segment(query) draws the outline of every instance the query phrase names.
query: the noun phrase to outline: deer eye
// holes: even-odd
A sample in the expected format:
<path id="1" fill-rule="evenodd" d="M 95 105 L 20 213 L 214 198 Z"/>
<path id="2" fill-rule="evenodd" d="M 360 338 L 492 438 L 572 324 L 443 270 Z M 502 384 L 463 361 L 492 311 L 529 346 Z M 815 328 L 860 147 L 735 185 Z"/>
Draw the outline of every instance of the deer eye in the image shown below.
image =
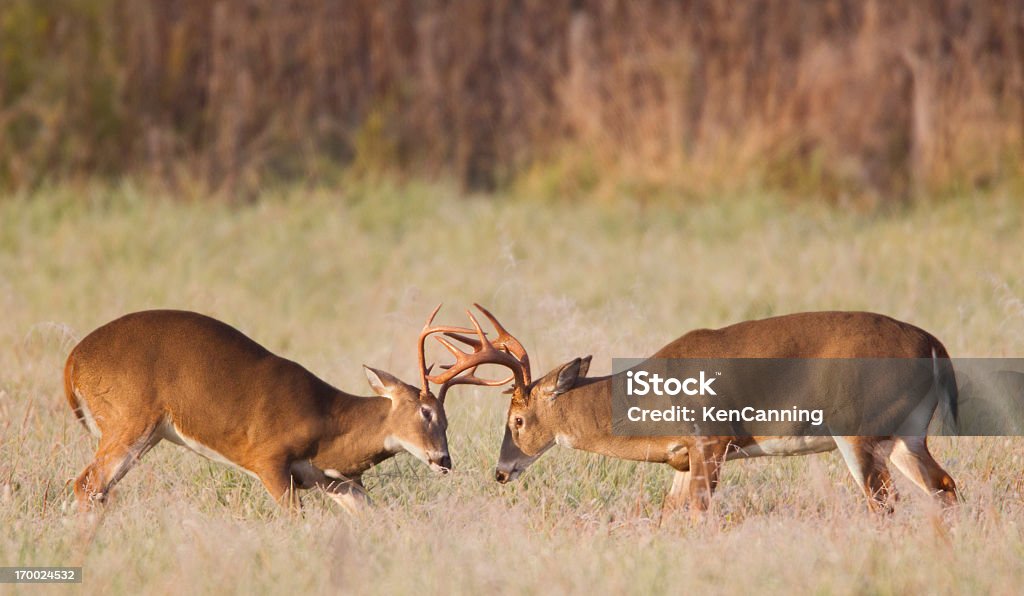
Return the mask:
<path id="1" fill-rule="evenodd" d="M 421 407 L 420 412 L 425 421 L 430 422 L 433 416 L 432 412 L 429 408 L 425 407 Z"/>
<path id="2" fill-rule="evenodd" d="M 516 428 L 520 428 L 523 426 L 524 422 L 523 418 L 518 416 L 514 418 L 514 423 L 516 427 Z"/>

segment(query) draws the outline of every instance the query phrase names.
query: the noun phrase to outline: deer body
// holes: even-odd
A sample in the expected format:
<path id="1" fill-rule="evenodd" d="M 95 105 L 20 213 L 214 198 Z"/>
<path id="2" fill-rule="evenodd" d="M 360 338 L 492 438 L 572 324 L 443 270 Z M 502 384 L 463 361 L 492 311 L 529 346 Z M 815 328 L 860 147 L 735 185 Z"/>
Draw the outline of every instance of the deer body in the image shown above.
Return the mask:
<path id="1" fill-rule="evenodd" d="M 706 508 L 717 483 L 722 463 L 727 460 L 761 456 L 801 455 L 838 449 L 872 509 L 889 510 L 893 489 L 886 458 L 923 490 L 949 505 L 956 501 L 955 483 L 933 458 L 926 445 L 927 421 L 907 436 L 879 437 L 747 437 L 731 436 L 629 437 L 612 435 L 612 377 L 586 378 L 590 356 L 563 364 L 535 382 L 531 382 L 526 358 L 513 390 L 501 453 L 495 476 L 502 483 L 510 481 L 555 444 L 619 458 L 668 464 L 678 471 L 665 504 L 671 509 L 687 501 L 696 511 Z M 704 329 L 689 332 L 656 352 L 652 358 L 895 358 L 934 359 L 937 380 L 946 392 L 946 404 L 955 420 L 956 388 L 948 353 L 940 341 L 924 330 L 886 316 L 864 312 L 809 312 L 745 322 L 714 330 Z M 893 386 L 891 400 L 919 399 L 903 387 Z M 503 336 L 507 334 L 490 313 L 481 308 Z M 858 396 L 835 396 L 853 400 Z"/>
<path id="2" fill-rule="evenodd" d="M 203 315 L 182 311 L 160 310 L 128 314 L 93 331 L 70 352 L 65 369 L 65 394 L 76 416 L 100 440 L 96 456 L 75 482 L 75 493 L 83 507 L 104 500 L 110 489 L 145 453 L 163 439 L 182 445 L 215 461 L 232 465 L 260 479 L 273 498 L 287 506 L 299 506 L 294 488 L 322 488 L 346 510 L 355 511 L 369 503 L 360 476 L 373 465 L 406 450 L 438 471 L 446 472 L 451 466 L 446 437 L 447 422 L 442 404 L 429 393 L 410 386 L 384 372 L 366 368 L 367 377 L 377 396 L 359 397 L 334 388 L 298 364 L 274 354 L 229 325 Z"/>

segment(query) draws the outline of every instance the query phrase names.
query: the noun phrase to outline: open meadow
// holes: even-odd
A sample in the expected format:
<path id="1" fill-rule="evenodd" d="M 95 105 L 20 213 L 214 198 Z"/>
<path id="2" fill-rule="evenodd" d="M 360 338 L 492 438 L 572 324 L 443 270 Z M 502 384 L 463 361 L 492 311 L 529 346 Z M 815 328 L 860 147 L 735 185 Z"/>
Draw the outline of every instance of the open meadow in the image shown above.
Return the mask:
<path id="1" fill-rule="evenodd" d="M 521 196 L 471 197 L 443 185 L 386 185 L 350 193 L 327 189 L 272 191 L 250 205 L 179 201 L 129 185 L 63 186 L 0 197 L 0 565 L 81 565 L 85 582 L 79 586 L 0 586 L 2 593 L 136 594 L 303 593 L 821 593 L 1018 593 L 1024 582 L 1024 438 L 935 438 L 932 451 L 961 487 L 964 504 L 943 514 L 900 477 L 902 500 L 889 518 L 870 515 L 838 453 L 728 463 L 712 511 L 699 523 L 680 517 L 659 527 L 660 505 L 672 479 L 669 467 L 625 462 L 556 447 L 509 486 L 492 480 L 509 398 L 478 386 L 453 388 L 446 405 L 454 473 L 440 477 L 407 454 L 387 461 L 365 476 L 376 507 L 366 518 L 349 519 L 325 496 L 306 491 L 301 520 L 281 514 L 258 481 L 163 442 L 124 478 L 100 518 L 87 522 L 76 514 L 70 482 L 89 460 L 96 443 L 76 422 L 62 394 L 62 366 L 71 347 L 92 329 L 127 312 L 151 308 L 194 309 L 228 322 L 279 355 L 294 359 L 342 390 L 370 395 L 360 364 L 389 370 L 410 383 L 416 379 L 415 339 L 426 316 L 442 300 L 441 323 L 464 324 L 464 309 L 476 300 L 492 309 L 529 350 L 537 374 L 579 355 L 594 354 L 591 374 L 607 374 L 613 357 L 643 357 L 690 329 L 807 310 L 872 310 L 913 323 L 935 334 L 954 356 L 1024 356 L 1024 202 L 998 192 L 865 212 L 754 194 L 709 202 L 545 202 Z"/>

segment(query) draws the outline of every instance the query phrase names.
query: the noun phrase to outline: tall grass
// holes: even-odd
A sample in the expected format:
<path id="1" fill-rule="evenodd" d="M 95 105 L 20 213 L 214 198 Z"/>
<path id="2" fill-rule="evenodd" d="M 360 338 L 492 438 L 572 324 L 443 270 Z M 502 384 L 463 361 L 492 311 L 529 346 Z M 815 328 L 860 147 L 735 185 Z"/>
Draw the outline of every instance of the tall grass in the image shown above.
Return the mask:
<path id="1" fill-rule="evenodd" d="M 515 484 L 502 487 L 491 480 L 507 402 L 495 390 L 454 389 L 448 404 L 454 475 L 439 478 L 405 455 L 379 466 L 366 477 L 378 509 L 361 521 L 347 519 L 326 499 L 308 492 L 303 520 L 280 516 L 260 485 L 250 478 L 166 444 L 156 447 L 121 483 L 99 524 L 76 517 L 69 482 L 89 459 L 95 442 L 76 424 L 61 395 L 61 365 L 71 346 L 93 328 L 128 311 L 156 307 L 194 308 L 222 319 L 344 389 L 365 393 L 361 362 L 414 378 L 414 336 L 430 308 L 444 299 L 443 321 L 461 323 L 460 308 L 475 300 L 492 307 L 529 348 L 538 371 L 579 355 L 594 354 L 594 373 L 608 372 L 612 357 L 646 355 L 688 329 L 810 309 L 870 309 L 910 321 L 935 333 L 955 356 L 1019 356 L 1024 350 L 1024 285 L 1015 248 L 1024 244 L 1024 206 L 1007 196 L 965 197 L 870 214 L 843 213 L 815 204 L 788 205 L 769 195 L 683 208 L 664 204 L 602 203 L 591 206 L 464 198 L 446 187 L 391 187 L 357 197 L 326 190 L 284 192 L 239 209 L 212 202 L 182 203 L 125 186 L 58 187 L 0 202 L 0 478 L 0 565 L 84 565 L 86 593 L 357 592 L 632 592 L 903 593 L 1016 592 L 1023 581 L 1022 443 L 1016 438 L 937 438 L 933 450 L 963 489 L 965 504 L 943 518 L 907 483 L 895 516 L 872 518 L 836 454 L 729 464 L 712 514 L 697 524 L 681 518 L 657 527 L 659 507 L 670 480 L 670 470 L 561 449 L 548 453 Z"/>
<path id="2" fill-rule="evenodd" d="M 329 180 L 345 169 L 357 178 L 395 172 L 417 176 L 442 172 L 475 190 L 517 185 L 552 196 L 606 194 L 705 196 L 767 186 L 851 203 L 969 191 L 1020 182 L 1024 115 L 1024 12 L 1014 0 L 903 2 L 832 0 L 825 2 L 624 2 L 611 0 L 496 2 L 115 0 L 7 0 L 0 5 L 0 185 L 19 188 L 86 174 L 148 174 L 179 189 L 198 177 L 207 186 L 241 197 L 276 179 Z"/>

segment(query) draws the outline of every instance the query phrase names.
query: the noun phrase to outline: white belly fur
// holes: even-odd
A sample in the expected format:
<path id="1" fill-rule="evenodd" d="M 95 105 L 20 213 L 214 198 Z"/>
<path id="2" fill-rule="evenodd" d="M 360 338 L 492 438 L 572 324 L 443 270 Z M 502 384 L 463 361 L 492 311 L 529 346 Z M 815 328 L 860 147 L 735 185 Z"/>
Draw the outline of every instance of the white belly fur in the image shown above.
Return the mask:
<path id="1" fill-rule="evenodd" d="M 831 451 L 836 448 L 835 440 L 830 436 L 794 436 L 792 437 L 766 437 L 758 439 L 754 444 L 739 449 L 733 457 L 727 459 L 739 459 L 748 457 L 802 455 Z"/>
<path id="2" fill-rule="evenodd" d="M 224 464 L 246 473 L 255 478 L 259 478 L 256 474 L 246 469 L 214 450 L 191 438 L 184 434 L 170 421 L 165 419 L 161 426 L 163 438 L 179 445 L 183 446 L 200 455 L 212 461 L 219 463 Z"/>

